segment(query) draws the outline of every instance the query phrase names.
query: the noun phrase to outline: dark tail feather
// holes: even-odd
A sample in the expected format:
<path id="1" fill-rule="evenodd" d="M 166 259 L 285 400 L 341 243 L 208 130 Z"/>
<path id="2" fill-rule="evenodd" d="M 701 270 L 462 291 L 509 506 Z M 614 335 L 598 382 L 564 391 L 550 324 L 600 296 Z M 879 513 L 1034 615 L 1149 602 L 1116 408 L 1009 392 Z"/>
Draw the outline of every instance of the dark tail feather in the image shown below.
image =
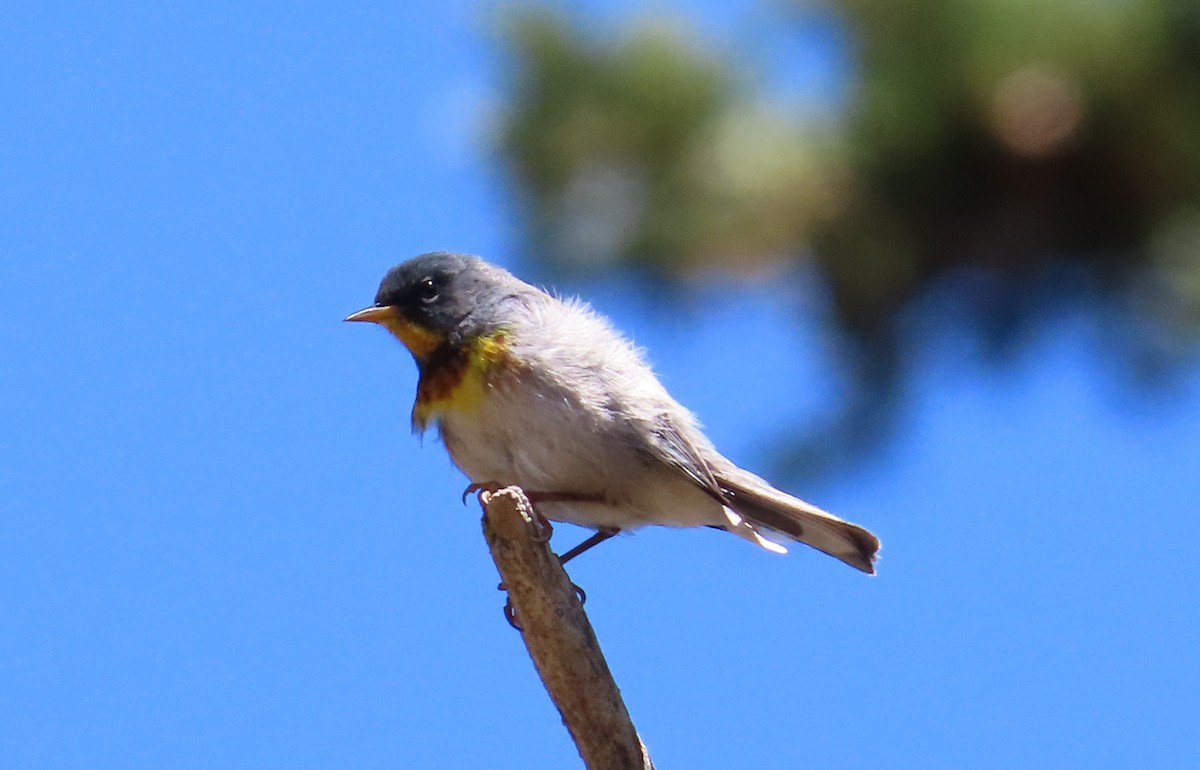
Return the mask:
<path id="1" fill-rule="evenodd" d="M 729 501 L 729 507 L 752 523 L 768 528 L 817 549 L 869 574 L 875 574 L 874 564 L 880 545 L 878 538 L 864 528 L 843 520 L 770 486 L 765 480 L 735 467 L 726 472 L 715 474 L 716 480 Z"/>

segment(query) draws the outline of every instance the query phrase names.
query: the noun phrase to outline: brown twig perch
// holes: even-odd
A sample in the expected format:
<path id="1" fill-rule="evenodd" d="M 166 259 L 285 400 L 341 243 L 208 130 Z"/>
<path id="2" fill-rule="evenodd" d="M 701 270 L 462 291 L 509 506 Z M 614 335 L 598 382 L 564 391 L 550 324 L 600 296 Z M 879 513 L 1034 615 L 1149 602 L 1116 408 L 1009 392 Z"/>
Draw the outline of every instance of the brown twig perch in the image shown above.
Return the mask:
<path id="1" fill-rule="evenodd" d="M 559 561 L 540 534 L 531 505 L 519 487 L 508 487 L 495 492 L 481 492 L 484 534 L 511 601 L 525 643 L 541 679 L 571 735 L 588 770 L 653 770 L 653 764 L 632 722 L 575 589 Z"/>

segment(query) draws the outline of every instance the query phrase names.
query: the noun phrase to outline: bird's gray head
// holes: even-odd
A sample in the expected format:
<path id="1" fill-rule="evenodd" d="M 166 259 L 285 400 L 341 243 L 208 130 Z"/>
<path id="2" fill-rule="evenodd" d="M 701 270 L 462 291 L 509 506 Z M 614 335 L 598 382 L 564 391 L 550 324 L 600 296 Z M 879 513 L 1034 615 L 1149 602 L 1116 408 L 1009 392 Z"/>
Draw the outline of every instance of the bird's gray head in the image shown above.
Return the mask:
<path id="1" fill-rule="evenodd" d="M 480 335 L 493 333 L 501 325 L 498 310 L 503 300 L 526 286 L 506 272 L 476 257 L 446 252 L 431 252 L 410 259 L 392 268 L 383 278 L 372 306 L 350 316 L 345 320 L 374 322 L 383 325 L 405 344 L 418 360 L 423 360 L 444 343 L 460 344 Z"/>

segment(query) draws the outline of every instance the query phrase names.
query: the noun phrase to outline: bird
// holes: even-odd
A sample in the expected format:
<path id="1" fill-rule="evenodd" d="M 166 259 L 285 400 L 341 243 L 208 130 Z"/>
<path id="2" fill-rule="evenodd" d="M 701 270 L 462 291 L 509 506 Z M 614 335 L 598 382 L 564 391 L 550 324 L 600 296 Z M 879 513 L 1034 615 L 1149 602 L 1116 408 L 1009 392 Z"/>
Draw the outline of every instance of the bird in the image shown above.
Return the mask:
<path id="1" fill-rule="evenodd" d="M 669 394 L 638 348 L 581 299 L 557 297 L 476 256 L 440 251 L 421 254 L 391 268 L 382 279 L 372 305 L 343 319 L 382 325 L 409 350 L 419 371 L 411 420 L 415 434 L 435 428 L 452 461 L 471 481 L 468 491 L 514 485 L 526 491 L 541 518 L 597 530 L 593 536 L 560 558 L 564 561 L 618 533 L 653 525 L 672 527 L 712 527 L 730 532 L 770 552 L 785 553 L 784 541 L 800 542 L 871 575 L 881 543 L 872 533 L 785 492 L 723 456 L 703 432 L 696 417 Z"/>

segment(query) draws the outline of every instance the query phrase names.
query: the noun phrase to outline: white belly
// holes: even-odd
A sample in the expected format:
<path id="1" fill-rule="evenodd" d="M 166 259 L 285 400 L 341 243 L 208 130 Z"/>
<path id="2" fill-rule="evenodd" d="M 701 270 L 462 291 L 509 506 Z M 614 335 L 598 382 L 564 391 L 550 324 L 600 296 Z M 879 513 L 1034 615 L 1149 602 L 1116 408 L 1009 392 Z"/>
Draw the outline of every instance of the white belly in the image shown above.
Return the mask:
<path id="1" fill-rule="evenodd" d="M 520 486 L 527 491 L 595 496 L 604 502 L 590 503 L 542 502 L 537 509 L 547 518 L 595 528 L 607 527 L 630 529 L 651 524 L 682 527 L 725 524 L 721 506 L 682 473 L 624 443 L 600 415 L 583 413 L 565 403 L 530 395 L 529 389 L 493 389 L 483 406 L 468 413 L 448 413 L 439 418 L 439 431 L 453 461 L 473 482 Z"/>

